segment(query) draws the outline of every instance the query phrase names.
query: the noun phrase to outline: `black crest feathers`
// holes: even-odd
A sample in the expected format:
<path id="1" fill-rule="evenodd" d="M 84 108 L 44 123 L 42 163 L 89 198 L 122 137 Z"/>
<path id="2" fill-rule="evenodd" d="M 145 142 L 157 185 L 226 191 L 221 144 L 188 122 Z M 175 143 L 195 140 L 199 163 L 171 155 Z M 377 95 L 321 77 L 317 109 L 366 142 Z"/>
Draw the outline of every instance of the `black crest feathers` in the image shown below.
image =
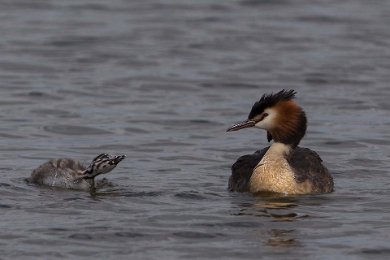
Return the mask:
<path id="1" fill-rule="evenodd" d="M 252 108 L 248 117 L 248 119 L 251 119 L 260 114 L 267 108 L 271 107 L 277 104 L 278 102 L 283 101 L 288 101 L 294 98 L 296 93 L 295 90 L 284 90 L 284 89 L 274 94 L 264 94 L 259 101 L 254 104 Z"/>

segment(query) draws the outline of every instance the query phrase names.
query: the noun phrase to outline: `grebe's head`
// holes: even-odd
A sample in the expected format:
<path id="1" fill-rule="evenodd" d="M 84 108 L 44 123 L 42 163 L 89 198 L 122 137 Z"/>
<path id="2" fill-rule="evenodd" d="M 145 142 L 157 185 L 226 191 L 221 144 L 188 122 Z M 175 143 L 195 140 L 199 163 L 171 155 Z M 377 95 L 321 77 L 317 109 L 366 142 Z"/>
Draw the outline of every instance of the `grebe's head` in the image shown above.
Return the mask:
<path id="1" fill-rule="evenodd" d="M 124 155 L 114 156 L 107 154 L 103 153 L 94 158 L 91 163 L 83 173 L 83 174 L 82 178 L 87 179 L 92 179 L 101 174 L 105 174 L 109 172 L 115 168 L 126 156 Z"/>
<path id="2" fill-rule="evenodd" d="M 227 131 L 236 131 L 244 128 L 253 127 L 264 129 L 267 131 L 268 142 L 274 139 L 275 142 L 279 142 L 296 147 L 305 134 L 307 125 L 307 120 L 304 111 L 293 100 L 296 93 L 294 90 L 284 90 L 284 89 L 275 94 L 264 94 L 259 101 L 254 104 L 249 114 L 248 119 L 229 128 Z"/>

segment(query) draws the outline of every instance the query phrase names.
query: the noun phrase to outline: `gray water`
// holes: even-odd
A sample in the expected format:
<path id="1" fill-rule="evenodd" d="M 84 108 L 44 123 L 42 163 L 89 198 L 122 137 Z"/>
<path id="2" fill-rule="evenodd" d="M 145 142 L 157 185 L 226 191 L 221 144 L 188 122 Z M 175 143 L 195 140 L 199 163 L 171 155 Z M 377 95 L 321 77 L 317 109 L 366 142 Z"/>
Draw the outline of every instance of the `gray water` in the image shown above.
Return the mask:
<path id="1" fill-rule="evenodd" d="M 390 255 L 390 172 L 390 101 L 390 1 L 237 0 L 215 1 L 208 0 L 78 1 L 17 0 L 0 2 L 0 234 L 0 259 L 51 259 L 62 258 L 85 259 L 303 259 L 387 259 Z M 227 127 L 246 118 L 252 105 L 264 93 L 276 92 L 283 88 L 298 90 L 297 100 L 307 113 L 309 122 L 308 132 L 301 144 L 318 152 L 335 178 L 335 192 L 327 195 L 284 197 L 256 197 L 249 194 L 231 193 L 226 190 L 231 165 L 239 156 L 250 153 L 267 145 L 265 132 L 253 129 L 226 134 Z M 108 183 L 95 193 L 61 190 L 28 185 L 23 181 L 33 169 L 50 158 L 71 157 L 86 163 L 102 151 L 129 156 L 107 177 Z"/>

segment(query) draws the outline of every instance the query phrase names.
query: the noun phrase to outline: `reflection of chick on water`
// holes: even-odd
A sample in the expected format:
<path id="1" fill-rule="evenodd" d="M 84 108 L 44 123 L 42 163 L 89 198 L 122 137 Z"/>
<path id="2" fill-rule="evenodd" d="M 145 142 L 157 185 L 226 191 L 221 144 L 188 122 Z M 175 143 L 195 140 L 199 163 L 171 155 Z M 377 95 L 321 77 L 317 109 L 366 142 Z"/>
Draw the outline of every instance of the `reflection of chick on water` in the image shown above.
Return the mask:
<path id="1" fill-rule="evenodd" d="M 99 175 L 108 173 L 116 167 L 118 163 L 122 161 L 126 157 L 125 155 L 113 156 L 106 154 L 101 154 L 95 158 L 88 167 L 85 167 L 77 161 L 70 159 L 56 159 L 48 161 L 40 166 L 32 172 L 31 177 L 27 178 L 28 182 L 47 186 L 72 189 L 87 190 L 95 188 L 95 183 L 94 178 Z"/>

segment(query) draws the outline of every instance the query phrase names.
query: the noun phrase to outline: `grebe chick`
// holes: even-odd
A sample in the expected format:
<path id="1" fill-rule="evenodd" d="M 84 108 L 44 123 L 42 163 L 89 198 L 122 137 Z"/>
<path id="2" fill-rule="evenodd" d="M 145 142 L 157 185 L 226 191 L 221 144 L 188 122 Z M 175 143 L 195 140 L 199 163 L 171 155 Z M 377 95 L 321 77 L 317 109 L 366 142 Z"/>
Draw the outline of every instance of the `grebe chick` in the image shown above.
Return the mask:
<path id="1" fill-rule="evenodd" d="M 232 126 L 227 131 L 236 131 L 244 128 L 253 127 L 264 129 L 267 131 L 267 137 L 268 141 L 274 140 L 271 146 L 265 148 L 250 155 L 245 155 L 239 158 L 232 166 L 232 174 L 229 180 L 229 190 L 233 191 L 257 193 L 262 192 L 272 192 L 288 194 L 315 194 L 332 192 L 334 186 L 333 179 L 326 167 L 322 164 L 322 160 L 317 153 L 307 148 L 298 147 L 299 143 L 305 134 L 307 125 L 307 121 L 305 113 L 297 103 L 293 101 L 296 93 L 294 90 L 283 90 L 275 94 L 263 95 L 260 100 L 253 105 L 247 120 Z"/>
<path id="2" fill-rule="evenodd" d="M 115 156 L 103 153 L 94 158 L 88 167 L 84 167 L 80 162 L 70 159 L 53 159 L 41 165 L 32 172 L 31 177 L 27 178 L 27 182 L 55 187 L 71 189 L 86 190 L 94 189 L 95 185 L 94 178 L 99 175 L 108 173 L 116 167 L 118 163 L 122 161 L 127 156 L 123 155 Z"/>

